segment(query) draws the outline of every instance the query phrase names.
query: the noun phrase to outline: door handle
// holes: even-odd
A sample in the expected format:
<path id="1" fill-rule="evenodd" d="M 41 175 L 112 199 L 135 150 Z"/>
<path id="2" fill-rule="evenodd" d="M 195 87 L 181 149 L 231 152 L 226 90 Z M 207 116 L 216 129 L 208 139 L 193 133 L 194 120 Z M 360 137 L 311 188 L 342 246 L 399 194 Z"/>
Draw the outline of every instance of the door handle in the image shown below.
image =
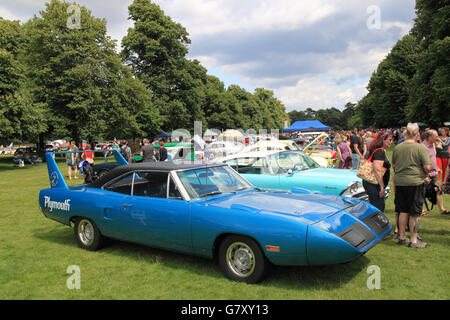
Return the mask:
<path id="1" fill-rule="evenodd" d="M 123 204 L 122 207 L 124 208 L 128 208 L 134 206 L 130 204 Z"/>

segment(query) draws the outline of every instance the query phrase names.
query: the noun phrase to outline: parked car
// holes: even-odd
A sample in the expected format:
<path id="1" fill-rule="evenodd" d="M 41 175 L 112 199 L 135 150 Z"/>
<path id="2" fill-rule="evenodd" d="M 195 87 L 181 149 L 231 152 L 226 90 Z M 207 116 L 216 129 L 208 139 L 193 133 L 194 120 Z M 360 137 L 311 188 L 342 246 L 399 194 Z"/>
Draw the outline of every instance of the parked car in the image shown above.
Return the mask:
<path id="1" fill-rule="evenodd" d="M 44 160 L 43 159 L 41 155 L 35 147 L 27 147 L 23 148 L 18 148 L 15 152 L 13 158 L 13 162 L 16 164 L 20 164 L 18 163 L 22 162 L 26 164 L 33 164 L 40 163 Z"/>
<path id="2" fill-rule="evenodd" d="M 46 144 L 51 145 L 58 147 L 58 150 L 61 151 L 67 151 L 70 145 L 71 144 L 67 141 L 62 139 L 57 140 L 51 141 Z"/>
<path id="3" fill-rule="evenodd" d="M 60 148 L 56 145 L 48 144 L 46 145 L 45 146 L 45 152 L 57 152 L 59 149 Z"/>
<path id="4" fill-rule="evenodd" d="M 329 135 L 325 133 L 322 133 L 313 140 L 301 149 L 310 156 L 315 158 L 322 158 L 327 160 L 329 167 L 334 167 L 337 160 L 337 151 L 333 149 L 330 145 L 323 142 L 328 139 Z"/>
<path id="5" fill-rule="evenodd" d="M 291 140 L 272 140 L 268 141 L 260 141 L 253 145 L 245 147 L 241 152 L 241 154 L 245 154 L 255 152 L 263 152 L 268 151 L 266 152 L 279 151 L 297 151 L 301 149 L 295 141 Z M 311 156 L 312 159 L 322 167 L 329 167 L 329 162 L 325 159 L 321 157 L 317 156 Z"/>
<path id="6" fill-rule="evenodd" d="M 352 170 L 343 170 L 331 168 L 322 168 L 312 159 L 302 151 L 274 151 L 270 152 L 248 153 L 239 154 L 222 159 L 222 162 L 229 165 L 254 185 L 261 188 L 280 189 L 290 190 L 293 188 L 303 188 L 314 191 L 335 195 L 339 195 L 352 197 L 367 201 L 368 196 L 362 184 L 361 179 L 356 176 L 356 171 Z"/>
<path id="7" fill-rule="evenodd" d="M 191 143 L 166 143 L 165 146 L 168 152 L 168 161 L 189 160 L 194 160 L 193 155 L 194 157 L 193 144 Z M 113 169 L 123 164 L 117 162 L 110 162 L 95 164 L 93 167 L 95 174 L 100 177 L 104 175 Z M 132 155 L 132 163 L 142 163 L 142 157 L 138 151 Z M 155 149 L 159 148 L 159 143 L 152 146 Z"/>
<path id="8" fill-rule="evenodd" d="M 210 143 L 208 146 L 210 153 L 210 159 L 220 158 L 240 152 L 244 148 L 244 144 L 240 143 L 241 142 L 221 141 L 217 141 Z"/>
<path id="9" fill-rule="evenodd" d="M 300 150 L 300 149 L 294 141 L 290 140 L 261 140 L 252 145 L 247 146 L 240 152 L 242 153 L 246 153 L 262 151 L 271 151 L 294 150 Z"/>
<path id="10" fill-rule="evenodd" d="M 268 272 L 271 265 L 323 265 L 349 262 L 364 254 L 385 237 L 392 227 L 386 216 L 371 205 L 356 199 L 315 193 L 301 189 L 294 189 L 290 192 L 282 191 L 266 191 L 255 187 L 228 166 L 223 164 L 179 164 L 175 162 L 144 163 L 118 167 L 93 183 L 68 187 L 52 156 L 48 152 L 47 161 L 51 188 L 39 191 L 39 207 L 46 217 L 68 226 L 73 226 L 77 244 L 83 249 L 94 251 L 103 247 L 106 237 L 218 260 L 219 265 L 226 277 L 235 281 L 254 283 L 261 281 Z"/>

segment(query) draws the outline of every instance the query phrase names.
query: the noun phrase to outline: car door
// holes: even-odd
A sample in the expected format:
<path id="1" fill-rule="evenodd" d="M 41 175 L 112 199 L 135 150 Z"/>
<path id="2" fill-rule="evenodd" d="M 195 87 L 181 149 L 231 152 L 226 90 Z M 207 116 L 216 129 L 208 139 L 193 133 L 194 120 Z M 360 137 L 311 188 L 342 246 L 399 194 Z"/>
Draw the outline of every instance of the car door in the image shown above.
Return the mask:
<path id="1" fill-rule="evenodd" d="M 130 217 L 131 215 L 131 210 L 133 206 L 132 187 L 134 177 L 134 173 L 131 172 L 103 186 L 105 191 L 102 195 L 101 200 L 97 205 L 101 209 L 102 218 L 99 226 L 105 236 L 123 240 L 136 241 L 137 227 Z"/>
<path id="2" fill-rule="evenodd" d="M 191 211 L 190 206 L 181 196 L 169 173 L 163 172 L 137 171 L 134 181 L 132 200 L 132 205 L 129 209 L 128 218 L 135 227 L 136 232 L 144 243 L 171 249 L 185 251 L 191 249 Z"/>

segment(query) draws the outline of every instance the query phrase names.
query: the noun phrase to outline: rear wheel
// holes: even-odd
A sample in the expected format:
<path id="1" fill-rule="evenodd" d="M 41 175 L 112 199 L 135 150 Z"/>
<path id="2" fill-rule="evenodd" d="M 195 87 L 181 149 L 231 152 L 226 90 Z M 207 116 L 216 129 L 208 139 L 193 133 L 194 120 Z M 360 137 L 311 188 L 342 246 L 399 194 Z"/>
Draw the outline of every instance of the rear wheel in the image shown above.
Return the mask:
<path id="1" fill-rule="evenodd" d="M 101 248 L 104 242 L 104 239 L 95 223 L 91 220 L 86 218 L 77 218 L 74 225 L 74 231 L 77 242 L 80 248 L 90 251 L 96 251 Z"/>
<path id="2" fill-rule="evenodd" d="M 233 235 L 224 239 L 221 244 L 219 250 L 219 264 L 226 277 L 233 281 L 251 283 L 257 283 L 263 280 L 267 271 L 269 264 L 261 249 L 255 241 L 249 238 L 243 236 Z"/>

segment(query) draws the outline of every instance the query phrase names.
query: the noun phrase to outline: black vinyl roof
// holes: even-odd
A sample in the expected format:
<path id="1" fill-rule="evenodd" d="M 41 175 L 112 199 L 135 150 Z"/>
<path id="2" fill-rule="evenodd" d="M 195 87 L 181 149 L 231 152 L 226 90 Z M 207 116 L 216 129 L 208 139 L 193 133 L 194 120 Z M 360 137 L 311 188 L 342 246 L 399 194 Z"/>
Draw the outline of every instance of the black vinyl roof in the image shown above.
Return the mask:
<path id="1" fill-rule="evenodd" d="M 100 188 L 106 183 L 114 179 L 127 173 L 127 172 L 140 171 L 144 170 L 153 171 L 168 172 L 176 170 L 186 170 L 199 169 L 209 167 L 224 166 L 224 164 L 218 163 L 205 163 L 197 164 L 199 163 L 189 162 L 166 161 L 162 162 L 157 162 L 135 163 L 123 166 L 119 166 L 113 169 L 99 179 L 91 183 L 87 184 L 88 187 Z"/>

